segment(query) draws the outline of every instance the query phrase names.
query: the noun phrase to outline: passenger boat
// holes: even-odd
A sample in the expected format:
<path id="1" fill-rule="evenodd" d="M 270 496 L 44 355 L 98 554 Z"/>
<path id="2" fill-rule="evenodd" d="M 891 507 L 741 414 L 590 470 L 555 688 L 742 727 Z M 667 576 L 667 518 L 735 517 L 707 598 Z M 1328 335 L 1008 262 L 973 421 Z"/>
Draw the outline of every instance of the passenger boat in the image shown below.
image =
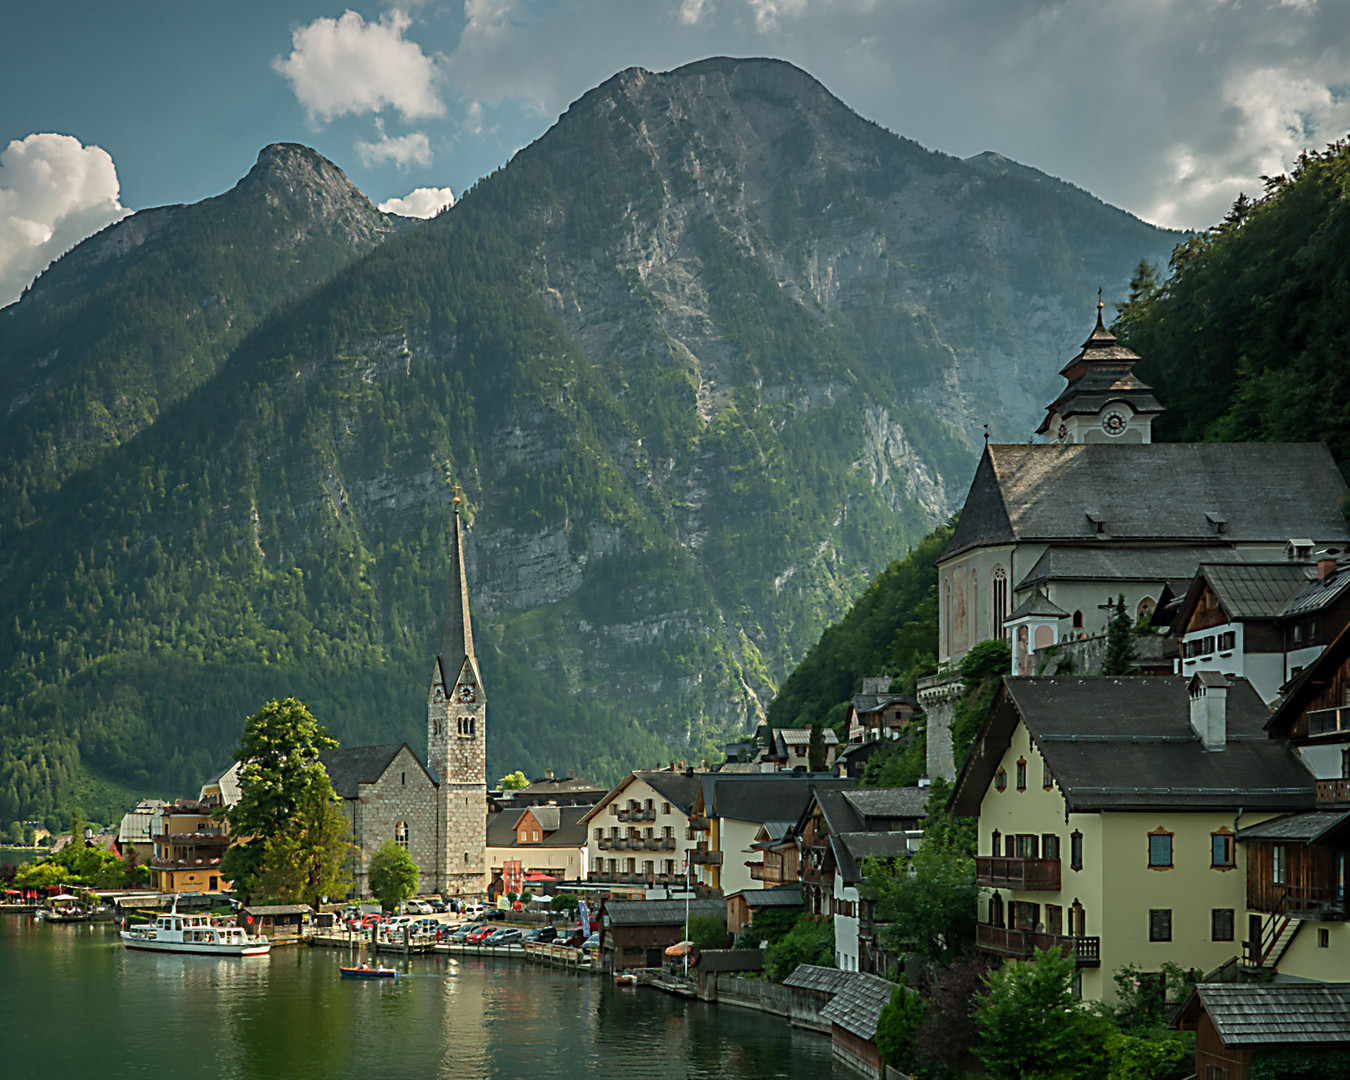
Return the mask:
<path id="1" fill-rule="evenodd" d="M 379 965 L 372 967 L 363 965 L 354 967 L 340 966 L 341 978 L 396 978 L 398 974 L 397 970 Z"/>
<path id="2" fill-rule="evenodd" d="M 181 914 L 177 912 L 177 897 L 170 913 L 157 915 L 153 922 L 121 931 L 121 936 L 127 949 L 168 952 L 231 956 L 247 956 L 266 955 L 272 946 L 266 937 L 250 937 L 242 927 L 215 925 L 206 914 Z"/>

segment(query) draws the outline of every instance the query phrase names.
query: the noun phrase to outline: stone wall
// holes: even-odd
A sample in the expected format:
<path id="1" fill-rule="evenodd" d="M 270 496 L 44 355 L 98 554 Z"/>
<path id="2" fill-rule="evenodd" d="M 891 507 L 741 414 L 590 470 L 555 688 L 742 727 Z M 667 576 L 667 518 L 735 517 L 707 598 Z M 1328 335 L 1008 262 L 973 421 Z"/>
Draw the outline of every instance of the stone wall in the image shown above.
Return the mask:
<path id="1" fill-rule="evenodd" d="M 927 760 L 926 769 L 929 779 L 940 777 L 950 780 L 955 780 L 954 750 L 951 732 L 956 705 L 965 686 L 959 675 L 939 675 L 918 680 L 916 698 L 925 715 Z"/>
<path id="2" fill-rule="evenodd" d="M 354 837 L 360 849 L 354 883 L 358 896 L 369 896 L 366 871 L 370 857 L 385 843 L 395 839 L 398 823 L 406 822 L 408 830 L 408 851 L 421 873 L 421 892 L 434 888 L 438 847 L 438 826 L 436 802 L 436 786 L 407 746 L 403 746 L 377 782 L 359 786 L 360 808 L 348 807 L 348 817 L 354 824 Z"/>

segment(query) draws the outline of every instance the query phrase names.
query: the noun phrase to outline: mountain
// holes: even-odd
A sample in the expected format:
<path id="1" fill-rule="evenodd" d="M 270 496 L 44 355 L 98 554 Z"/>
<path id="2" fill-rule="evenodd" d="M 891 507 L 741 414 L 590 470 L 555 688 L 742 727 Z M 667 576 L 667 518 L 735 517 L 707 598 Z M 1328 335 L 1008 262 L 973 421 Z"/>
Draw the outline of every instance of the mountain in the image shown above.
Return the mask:
<path id="1" fill-rule="evenodd" d="M 0 411 L 7 419 L 0 431 L 0 530 L 28 511 L 31 494 L 56 488 L 69 473 L 96 460 L 154 422 L 162 410 L 210 379 L 231 349 L 266 315 L 322 282 L 408 223 L 377 210 L 337 167 L 308 148 L 285 143 L 264 148 L 254 168 L 228 193 L 190 206 L 169 206 L 140 211 L 87 239 L 54 264 L 16 302 L 0 310 Z"/>
<path id="2" fill-rule="evenodd" d="M 463 485 L 469 522 L 467 554 L 489 715 L 489 770 L 575 768 L 603 780 L 664 755 L 695 759 L 761 716 L 778 682 L 872 576 L 947 518 L 964 493 L 986 422 L 997 438 L 1028 434 L 1090 318 L 1097 284 L 1121 293 L 1134 265 L 1167 254 L 1178 239 L 1040 174 L 938 155 L 858 117 L 806 74 L 782 61 L 714 59 L 662 74 L 631 68 L 585 95 L 544 135 L 439 217 L 387 239 L 315 290 L 272 308 L 198 384 L 148 418 L 139 434 L 38 487 L 0 553 L 0 819 L 152 789 L 188 790 L 227 757 L 244 717 L 270 696 L 295 693 L 344 741 L 424 741 L 424 694 L 439 625 L 452 483 Z"/>

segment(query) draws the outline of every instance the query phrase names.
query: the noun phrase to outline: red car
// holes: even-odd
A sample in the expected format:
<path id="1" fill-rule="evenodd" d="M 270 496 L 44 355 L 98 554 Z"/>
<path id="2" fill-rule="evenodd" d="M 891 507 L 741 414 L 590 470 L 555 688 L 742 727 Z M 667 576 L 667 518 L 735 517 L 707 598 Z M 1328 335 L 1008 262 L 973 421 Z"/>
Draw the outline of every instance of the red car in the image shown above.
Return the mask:
<path id="1" fill-rule="evenodd" d="M 467 936 L 466 942 L 470 944 L 481 944 L 487 937 L 498 929 L 496 926 L 487 925 L 480 928 Z"/>

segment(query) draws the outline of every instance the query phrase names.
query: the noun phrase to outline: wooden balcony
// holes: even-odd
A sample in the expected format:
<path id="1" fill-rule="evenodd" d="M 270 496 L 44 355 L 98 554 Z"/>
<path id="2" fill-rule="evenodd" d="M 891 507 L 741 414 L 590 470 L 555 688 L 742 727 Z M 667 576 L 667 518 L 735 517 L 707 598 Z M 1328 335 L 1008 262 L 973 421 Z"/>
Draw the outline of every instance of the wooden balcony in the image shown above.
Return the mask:
<path id="1" fill-rule="evenodd" d="M 1100 939 L 1096 937 L 1075 937 L 1004 928 L 982 923 L 977 925 L 976 947 L 982 951 L 1018 959 L 1030 959 L 1036 947 L 1045 950 L 1057 948 L 1073 958 L 1078 967 L 1100 967 Z"/>
<path id="2" fill-rule="evenodd" d="M 1340 778 L 1338 779 L 1320 779 L 1316 781 L 1316 800 L 1319 805 L 1345 805 L 1350 806 L 1350 779 Z"/>
<path id="3" fill-rule="evenodd" d="M 1038 859 L 990 856 L 976 856 L 977 884 L 991 888 L 1003 888 L 1027 891 L 1059 891 L 1061 887 L 1061 861 L 1057 859 Z"/>
<path id="4" fill-rule="evenodd" d="M 632 807 L 634 808 L 621 808 L 618 812 L 618 820 L 635 822 L 640 821 L 656 821 L 656 808 Z"/>
<path id="5" fill-rule="evenodd" d="M 702 864 L 716 866 L 722 865 L 723 861 L 723 853 L 719 851 L 697 850 L 691 850 L 690 855 L 691 861 L 696 864 Z"/>

